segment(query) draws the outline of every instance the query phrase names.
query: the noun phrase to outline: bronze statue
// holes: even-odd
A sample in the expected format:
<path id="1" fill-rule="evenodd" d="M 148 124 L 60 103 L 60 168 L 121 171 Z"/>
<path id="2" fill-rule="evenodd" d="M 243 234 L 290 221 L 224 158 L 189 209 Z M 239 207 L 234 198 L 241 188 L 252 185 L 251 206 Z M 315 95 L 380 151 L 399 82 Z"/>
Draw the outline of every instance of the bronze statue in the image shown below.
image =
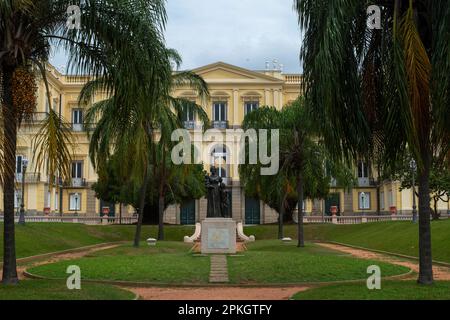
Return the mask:
<path id="1" fill-rule="evenodd" d="M 211 167 L 211 175 L 205 175 L 205 183 L 207 191 L 207 218 L 219 218 L 228 217 L 228 197 L 226 189 L 225 191 L 225 186 L 221 177 L 217 175 L 217 171 L 215 167 Z"/>

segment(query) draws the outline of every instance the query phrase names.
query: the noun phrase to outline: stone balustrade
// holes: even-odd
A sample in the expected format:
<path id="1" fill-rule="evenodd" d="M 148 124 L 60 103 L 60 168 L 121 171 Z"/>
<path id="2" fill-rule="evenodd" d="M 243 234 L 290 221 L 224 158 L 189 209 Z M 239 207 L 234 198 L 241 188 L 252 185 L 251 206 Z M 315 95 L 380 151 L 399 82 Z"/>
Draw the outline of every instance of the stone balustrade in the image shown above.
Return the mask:
<path id="1" fill-rule="evenodd" d="M 25 221 L 29 223 L 49 222 L 52 223 L 77 223 L 91 225 L 99 225 L 124 224 L 133 224 L 137 222 L 137 217 L 126 217 L 118 218 L 120 217 L 94 216 L 38 216 L 33 216 L 25 216 Z M 0 215 L 0 222 L 4 221 L 3 215 Z M 19 217 L 17 215 L 14 221 L 18 222 Z"/>

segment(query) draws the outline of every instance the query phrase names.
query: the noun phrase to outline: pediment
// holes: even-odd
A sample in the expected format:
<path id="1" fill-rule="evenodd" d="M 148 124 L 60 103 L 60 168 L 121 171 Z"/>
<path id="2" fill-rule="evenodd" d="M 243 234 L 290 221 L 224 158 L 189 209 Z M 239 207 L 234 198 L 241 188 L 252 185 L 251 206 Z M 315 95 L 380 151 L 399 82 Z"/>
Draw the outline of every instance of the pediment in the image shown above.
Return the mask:
<path id="1" fill-rule="evenodd" d="M 203 77 L 206 82 L 229 82 L 254 83 L 279 83 L 283 81 L 281 80 L 264 74 L 228 64 L 221 62 L 216 63 L 212 64 L 192 70 L 195 73 Z"/>

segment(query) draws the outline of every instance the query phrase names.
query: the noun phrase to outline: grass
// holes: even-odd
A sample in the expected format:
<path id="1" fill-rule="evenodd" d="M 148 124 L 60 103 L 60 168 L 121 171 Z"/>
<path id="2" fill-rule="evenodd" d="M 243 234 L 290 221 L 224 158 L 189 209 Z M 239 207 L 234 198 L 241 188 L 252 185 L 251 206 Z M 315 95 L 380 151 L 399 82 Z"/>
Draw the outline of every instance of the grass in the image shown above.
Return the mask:
<path id="1" fill-rule="evenodd" d="M 18 258 L 65 250 L 107 242 L 124 241 L 131 241 L 134 236 L 135 227 L 123 225 L 91 226 L 81 224 L 63 223 L 28 223 L 24 226 L 16 225 L 16 249 Z M 194 228 L 190 226 L 167 226 L 165 229 L 166 239 L 176 241 L 182 241 L 184 236 L 193 234 Z M 152 237 L 156 237 L 157 233 L 157 226 L 144 226 L 142 230 L 142 240 Z M 0 232 L 0 262 L 3 258 L 3 232 Z M 3 230 L 3 224 L 0 222 L 0 229 Z"/>
<path id="2" fill-rule="evenodd" d="M 90 284 L 84 283 L 81 284 L 81 290 L 68 290 L 65 281 L 39 280 L 25 280 L 27 281 L 22 281 L 16 286 L 4 286 L 0 284 L 0 300 L 131 300 L 136 296 L 130 292 L 111 285 Z"/>
<path id="3" fill-rule="evenodd" d="M 301 249 L 297 248 L 295 243 L 285 244 L 273 240 L 271 241 L 257 241 L 256 243 L 248 245 L 248 251 L 244 252 L 242 256 L 232 256 L 228 258 L 229 273 L 231 282 L 236 283 L 287 283 L 320 282 L 363 279 L 367 278 L 367 267 L 374 264 L 380 266 L 383 276 L 389 276 L 401 274 L 408 272 L 408 268 L 380 262 L 353 258 L 335 251 L 323 248 L 308 242 L 306 247 Z"/>
<path id="4" fill-rule="evenodd" d="M 133 239 L 135 227 L 114 225 L 106 226 L 89 226 L 80 224 L 46 223 L 28 223 L 24 226 L 16 225 L 16 237 L 17 257 L 23 257 L 106 242 L 121 241 L 129 241 Z M 385 222 L 354 225 L 305 225 L 305 238 L 310 241 L 312 240 L 333 241 L 413 256 L 418 256 L 418 225 L 407 222 Z M 432 237 L 433 259 L 450 263 L 450 251 L 448 247 L 450 240 L 450 220 L 432 221 Z M 254 234 L 257 240 L 277 239 L 277 225 L 259 225 L 245 228 L 246 234 Z M 165 226 L 166 241 L 182 241 L 184 236 L 193 234 L 194 226 Z M 143 226 L 142 240 L 150 237 L 157 237 L 157 226 Z M 285 235 L 296 239 L 296 225 L 285 225 Z M 3 233 L 0 231 L 0 262 L 3 255 Z M 0 230 L 4 225 L 0 224 Z"/>
<path id="5" fill-rule="evenodd" d="M 305 226 L 305 238 L 310 241 L 314 240 L 329 241 L 333 241 L 374 249 L 418 257 L 418 225 L 410 222 L 386 222 L 359 224 L 355 225 L 310 224 Z M 449 248 L 450 240 L 450 219 L 431 222 L 433 259 L 436 260 L 450 263 L 450 252 Z M 258 226 L 245 228 L 246 234 L 254 234 L 257 239 L 273 239 L 277 237 L 277 227 L 273 225 L 262 225 Z M 297 239 L 296 225 L 287 225 L 285 228 L 285 235 Z"/>
<path id="6" fill-rule="evenodd" d="M 381 290 L 368 290 L 364 283 L 358 284 L 345 284 L 320 287 L 301 292 L 293 296 L 293 299 L 300 300 L 450 300 L 450 282 L 436 282 L 431 286 L 418 285 L 415 281 L 382 281 Z"/>
<path id="7" fill-rule="evenodd" d="M 32 273 L 51 278 L 62 278 L 66 277 L 66 270 L 69 265 L 76 265 L 80 267 L 82 279 L 111 280 L 169 283 L 207 283 L 208 281 L 210 263 L 208 257 L 197 257 L 192 255 L 189 251 L 191 246 L 180 242 L 160 242 L 154 247 L 147 246 L 137 249 L 130 246 L 125 246 L 96 252 L 82 258 L 68 261 L 61 261 L 53 264 L 43 265 L 28 270 Z"/>

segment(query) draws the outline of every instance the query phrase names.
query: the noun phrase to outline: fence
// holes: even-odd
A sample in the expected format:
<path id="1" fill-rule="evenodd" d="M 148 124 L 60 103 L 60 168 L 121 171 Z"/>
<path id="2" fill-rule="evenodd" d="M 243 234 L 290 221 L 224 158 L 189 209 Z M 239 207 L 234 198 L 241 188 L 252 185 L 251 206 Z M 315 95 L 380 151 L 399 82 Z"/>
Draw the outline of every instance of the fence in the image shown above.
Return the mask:
<path id="1" fill-rule="evenodd" d="M 376 222 L 397 221 L 413 221 L 413 215 L 390 215 L 370 216 L 366 216 L 358 215 L 356 216 L 304 216 L 303 219 L 304 223 L 309 224 L 327 223 L 338 224 L 353 224 L 372 223 Z M 450 215 L 441 214 L 441 219 L 450 218 Z M 297 213 L 294 213 L 293 217 L 296 224 L 297 222 Z"/>
<path id="2" fill-rule="evenodd" d="M 137 217 L 121 217 L 123 218 L 115 217 L 87 216 L 25 216 L 25 221 L 32 223 L 44 222 L 61 223 L 77 223 L 91 225 L 100 225 L 123 224 L 133 224 L 137 222 Z M 0 222 L 3 222 L 4 218 L 2 214 L 0 217 Z M 18 222 L 19 218 L 18 216 L 15 216 L 15 221 Z"/>

